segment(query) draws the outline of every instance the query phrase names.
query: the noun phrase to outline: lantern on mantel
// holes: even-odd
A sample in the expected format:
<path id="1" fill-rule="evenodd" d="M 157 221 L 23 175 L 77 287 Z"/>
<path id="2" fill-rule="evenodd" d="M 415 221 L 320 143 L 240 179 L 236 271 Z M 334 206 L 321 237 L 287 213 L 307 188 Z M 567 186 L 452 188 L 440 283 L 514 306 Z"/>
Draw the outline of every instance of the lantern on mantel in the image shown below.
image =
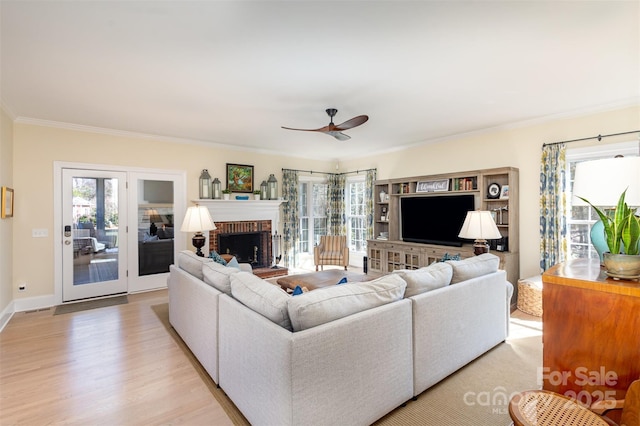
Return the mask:
<path id="1" fill-rule="evenodd" d="M 209 174 L 207 169 L 203 169 L 199 179 L 199 199 L 211 199 L 211 178 Z"/>
<path id="2" fill-rule="evenodd" d="M 277 181 L 274 175 L 275 174 L 270 174 L 270 175 L 267 182 L 268 184 L 268 199 L 271 200 L 277 200 L 278 198 L 278 190 Z"/>
<path id="3" fill-rule="evenodd" d="M 221 182 L 217 177 L 213 180 L 212 185 L 212 198 L 215 199 L 221 199 Z"/>
<path id="4" fill-rule="evenodd" d="M 267 182 L 263 180 L 260 186 L 260 199 L 263 200 L 267 200 L 268 198 L 268 186 Z"/>

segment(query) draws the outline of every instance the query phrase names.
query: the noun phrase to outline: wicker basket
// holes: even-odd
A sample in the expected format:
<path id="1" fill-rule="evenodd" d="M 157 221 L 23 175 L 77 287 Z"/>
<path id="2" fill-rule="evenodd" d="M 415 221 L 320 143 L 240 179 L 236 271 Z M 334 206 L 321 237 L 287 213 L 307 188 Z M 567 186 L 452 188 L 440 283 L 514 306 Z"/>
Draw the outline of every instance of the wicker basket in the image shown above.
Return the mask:
<path id="1" fill-rule="evenodd" d="M 541 276 L 534 277 L 518 280 L 518 289 L 517 308 L 521 311 L 528 314 L 540 317 L 542 316 L 542 281 Z"/>

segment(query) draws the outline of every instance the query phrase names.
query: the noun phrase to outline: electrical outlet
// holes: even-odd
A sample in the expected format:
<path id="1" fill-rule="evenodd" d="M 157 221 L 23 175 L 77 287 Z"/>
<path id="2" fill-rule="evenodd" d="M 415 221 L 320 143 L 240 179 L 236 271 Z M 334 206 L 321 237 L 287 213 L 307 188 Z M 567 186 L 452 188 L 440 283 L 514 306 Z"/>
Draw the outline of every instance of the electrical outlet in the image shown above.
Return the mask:
<path id="1" fill-rule="evenodd" d="M 27 291 L 26 290 L 26 284 L 21 284 L 18 286 L 18 290 L 21 292 Z"/>

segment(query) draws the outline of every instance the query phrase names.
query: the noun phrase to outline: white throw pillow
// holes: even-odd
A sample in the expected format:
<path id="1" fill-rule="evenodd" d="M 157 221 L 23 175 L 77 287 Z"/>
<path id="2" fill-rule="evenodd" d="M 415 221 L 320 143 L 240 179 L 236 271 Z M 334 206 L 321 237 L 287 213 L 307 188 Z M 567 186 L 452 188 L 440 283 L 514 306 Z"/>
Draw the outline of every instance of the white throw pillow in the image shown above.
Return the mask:
<path id="1" fill-rule="evenodd" d="M 287 308 L 287 303 L 291 297 L 283 290 L 278 286 L 269 283 L 250 273 L 241 271 L 230 275 L 231 287 L 231 293 L 234 298 L 249 308 L 288 330 L 291 330 L 291 324 Z"/>
<path id="2" fill-rule="evenodd" d="M 451 285 L 457 283 L 498 271 L 500 258 L 490 253 L 484 253 L 484 254 L 458 261 L 445 261 L 453 267 L 453 276 L 451 281 Z"/>
<path id="3" fill-rule="evenodd" d="M 294 331 L 300 331 L 350 315 L 402 299 L 406 288 L 406 282 L 398 275 L 390 274 L 369 282 L 363 282 L 339 285 L 322 288 L 307 292 L 290 298 L 288 304 L 289 317 Z"/>
<path id="4" fill-rule="evenodd" d="M 407 285 L 405 292 L 405 298 L 417 295 L 429 291 L 449 285 L 453 275 L 453 270 L 451 265 L 443 262 L 439 262 L 431 265 L 414 270 L 397 270 L 392 272 L 402 277 L 406 281 Z"/>
<path id="5" fill-rule="evenodd" d="M 203 280 L 204 275 L 202 270 L 203 264 L 207 263 L 212 262 L 212 259 L 198 256 L 194 253 L 188 250 L 184 250 L 178 253 L 178 266 L 182 269 L 199 279 Z"/>
<path id="6" fill-rule="evenodd" d="M 239 268 L 224 266 L 216 262 L 209 262 L 202 265 L 202 270 L 204 277 L 203 281 L 224 293 L 231 295 L 231 289 L 230 276 L 241 271 Z"/>

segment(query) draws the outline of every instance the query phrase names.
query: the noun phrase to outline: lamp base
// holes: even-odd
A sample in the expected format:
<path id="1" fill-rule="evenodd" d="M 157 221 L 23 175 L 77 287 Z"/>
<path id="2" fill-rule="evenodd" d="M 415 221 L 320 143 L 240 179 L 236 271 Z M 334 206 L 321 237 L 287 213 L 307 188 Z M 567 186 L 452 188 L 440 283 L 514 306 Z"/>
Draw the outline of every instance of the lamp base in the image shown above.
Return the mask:
<path id="1" fill-rule="evenodd" d="M 486 240 L 475 240 L 474 247 L 474 253 L 475 255 L 479 255 L 490 252 L 489 251 L 489 245 Z"/>
<path id="2" fill-rule="evenodd" d="M 196 255 L 202 257 L 204 257 L 204 253 L 200 250 L 205 244 L 206 239 L 204 235 L 200 232 L 197 232 L 192 239 L 192 243 L 193 245 L 196 249 Z"/>

